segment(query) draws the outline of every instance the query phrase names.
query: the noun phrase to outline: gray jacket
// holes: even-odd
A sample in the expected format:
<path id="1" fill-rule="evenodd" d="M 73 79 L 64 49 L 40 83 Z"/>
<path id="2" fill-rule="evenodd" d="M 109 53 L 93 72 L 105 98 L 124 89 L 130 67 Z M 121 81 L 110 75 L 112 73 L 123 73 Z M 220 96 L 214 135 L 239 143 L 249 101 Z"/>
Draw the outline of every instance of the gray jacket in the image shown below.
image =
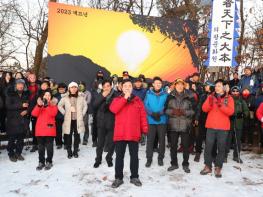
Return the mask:
<path id="1" fill-rule="evenodd" d="M 170 131 L 181 132 L 188 132 L 192 122 L 192 118 L 194 114 L 193 105 L 194 100 L 193 99 L 186 91 L 180 94 L 178 93 L 174 90 L 169 96 L 166 103 L 166 108 L 165 112 L 168 116 L 169 117 L 168 124 L 168 128 Z M 179 116 L 174 113 L 174 110 L 179 110 L 177 109 L 182 110 L 183 114 Z"/>

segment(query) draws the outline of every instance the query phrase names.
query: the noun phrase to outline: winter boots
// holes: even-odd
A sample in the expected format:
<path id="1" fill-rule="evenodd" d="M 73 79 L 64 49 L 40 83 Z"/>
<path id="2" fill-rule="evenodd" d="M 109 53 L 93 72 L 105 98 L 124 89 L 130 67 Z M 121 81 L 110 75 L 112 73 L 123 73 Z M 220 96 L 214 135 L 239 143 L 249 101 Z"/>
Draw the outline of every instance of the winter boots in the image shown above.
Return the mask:
<path id="1" fill-rule="evenodd" d="M 221 172 L 221 168 L 219 167 L 215 167 L 215 173 L 214 171 L 215 175 L 216 178 L 221 178 L 222 176 Z"/>
<path id="2" fill-rule="evenodd" d="M 210 167 L 206 166 L 204 168 L 200 173 L 202 175 L 206 175 L 212 173 L 212 171 Z"/>
<path id="3" fill-rule="evenodd" d="M 201 154 L 200 153 L 196 153 L 195 156 L 194 160 L 195 162 L 199 162 L 200 160 L 200 156 Z"/>
<path id="4" fill-rule="evenodd" d="M 115 179 L 115 180 L 112 184 L 112 188 L 117 188 L 124 183 L 123 180 L 119 179 Z"/>

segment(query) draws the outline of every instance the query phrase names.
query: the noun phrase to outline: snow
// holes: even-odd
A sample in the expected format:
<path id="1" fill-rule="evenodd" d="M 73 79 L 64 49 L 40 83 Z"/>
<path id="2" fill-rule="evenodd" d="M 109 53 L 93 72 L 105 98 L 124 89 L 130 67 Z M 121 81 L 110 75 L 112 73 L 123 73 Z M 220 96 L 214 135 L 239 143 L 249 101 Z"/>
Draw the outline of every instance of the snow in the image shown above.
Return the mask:
<path id="1" fill-rule="evenodd" d="M 141 196 L 145 197 L 150 196 L 200 196 L 204 197 L 235 196 L 263 196 L 263 161 L 261 156 L 250 153 L 241 153 L 244 164 L 240 165 L 232 161 L 229 155 L 228 163 L 223 166 L 223 178 L 217 180 L 213 175 L 201 176 L 199 173 L 203 166 L 203 160 L 199 163 L 193 162 L 194 156 L 190 155 L 190 165 L 191 173 L 187 174 L 183 172 L 182 167 L 172 172 L 167 172 L 170 162 L 169 150 L 166 148 L 166 156 L 164 162 L 164 166 L 161 167 L 157 165 L 157 155 L 155 152 L 151 168 L 144 167 L 146 161 L 145 154 L 145 146 L 141 146 L 139 151 L 140 165 L 139 173 L 143 186 L 137 187 L 129 183 L 129 178 L 130 174 L 129 167 L 129 151 L 126 149 L 124 176 L 124 184 L 117 189 L 112 189 L 111 185 L 114 179 L 114 168 L 108 168 L 105 159 L 97 170 L 93 168 L 95 157 L 95 148 L 91 148 L 90 143 L 87 147 L 81 145 L 79 158 L 67 159 L 67 155 L 65 150 L 57 150 L 56 148 L 53 160 L 54 166 L 50 171 L 36 171 L 35 169 L 38 163 L 38 153 L 32 153 L 24 150 L 23 155 L 26 161 L 13 163 L 9 161 L 6 150 L 2 150 L 0 156 L 0 197 L 15 197 L 19 196 L 34 197 L 60 197 L 65 196 L 69 197 L 114 196 Z M 183 162 L 181 152 L 178 156 L 179 163 Z M 241 173 L 236 167 L 240 166 L 242 170 Z M 104 152 L 103 158 L 106 156 Z"/>

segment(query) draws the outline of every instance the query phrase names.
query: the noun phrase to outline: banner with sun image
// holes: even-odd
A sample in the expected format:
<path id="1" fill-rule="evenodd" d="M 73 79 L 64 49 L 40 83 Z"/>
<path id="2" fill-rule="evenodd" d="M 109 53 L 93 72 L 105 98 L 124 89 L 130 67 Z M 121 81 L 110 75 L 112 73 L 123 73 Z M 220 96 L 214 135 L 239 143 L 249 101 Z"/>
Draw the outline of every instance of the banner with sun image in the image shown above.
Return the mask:
<path id="1" fill-rule="evenodd" d="M 172 18 L 148 17 L 118 12 L 79 7 L 56 3 L 49 3 L 48 36 L 48 75 L 59 81 L 83 80 L 89 82 L 90 78 L 94 79 L 97 71 L 102 70 L 108 75 L 116 74 L 120 76 L 123 71 L 128 71 L 130 75 L 136 77 L 140 74 L 144 74 L 148 78 L 159 76 L 168 81 L 172 81 L 178 77 L 186 77 L 197 70 L 198 60 L 196 53 L 195 43 L 197 36 L 197 27 L 195 22 L 191 21 L 183 21 L 178 19 Z"/>

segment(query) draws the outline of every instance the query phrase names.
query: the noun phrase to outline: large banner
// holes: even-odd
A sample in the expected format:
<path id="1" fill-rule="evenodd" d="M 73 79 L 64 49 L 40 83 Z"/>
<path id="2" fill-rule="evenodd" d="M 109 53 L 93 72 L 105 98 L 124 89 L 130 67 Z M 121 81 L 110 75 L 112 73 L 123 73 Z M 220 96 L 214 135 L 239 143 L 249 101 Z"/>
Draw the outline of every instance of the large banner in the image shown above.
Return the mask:
<path id="1" fill-rule="evenodd" d="M 197 38 L 197 27 L 195 22 L 191 21 L 183 21 L 172 18 L 147 17 L 117 12 L 78 7 L 56 3 L 49 3 L 48 50 L 49 55 L 48 60 L 48 75 L 59 81 L 82 80 L 88 82 L 94 79 L 97 71 L 102 69 L 108 75 L 116 74 L 120 76 L 123 71 L 129 71 L 130 75 L 136 77 L 140 74 L 144 74 L 148 79 L 158 75 L 166 80 L 171 81 L 178 77 L 185 77 L 196 71 L 198 60 L 196 53 L 195 42 Z"/>
<path id="2" fill-rule="evenodd" d="M 239 36 L 237 30 L 239 27 L 238 23 L 238 19 L 236 0 L 213 0 L 212 14 L 211 21 L 209 25 L 209 34 L 210 42 L 209 46 L 208 59 L 205 64 L 208 66 L 222 66 L 226 67 L 237 66 L 237 63 L 235 59 L 237 55 L 237 51 L 238 43 L 237 39 Z"/>

